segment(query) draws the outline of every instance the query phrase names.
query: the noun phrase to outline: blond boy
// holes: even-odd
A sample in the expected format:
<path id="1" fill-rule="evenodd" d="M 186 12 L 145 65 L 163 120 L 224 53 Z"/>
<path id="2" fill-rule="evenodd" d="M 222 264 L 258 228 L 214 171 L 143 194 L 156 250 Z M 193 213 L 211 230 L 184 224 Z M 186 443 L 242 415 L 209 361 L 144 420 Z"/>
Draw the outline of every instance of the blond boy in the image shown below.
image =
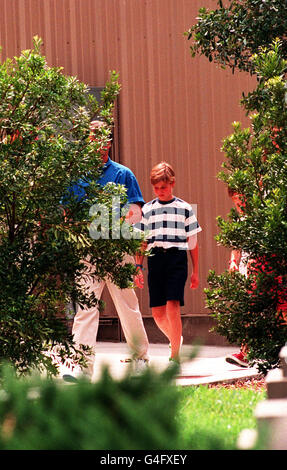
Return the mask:
<path id="1" fill-rule="evenodd" d="M 159 328 L 169 340 L 171 347 L 170 360 L 179 362 L 179 356 L 182 339 L 182 325 L 180 307 L 184 305 L 184 289 L 188 274 L 188 265 L 187 252 L 189 250 L 192 264 L 192 272 L 190 286 L 193 289 L 197 288 L 199 283 L 198 274 L 198 253 L 197 234 L 201 229 L 193 212 L 191 205 L 173 195 L 175 183 L 175 174 L 171 165 L 165 162 L 161 162 L 152 169 L 150 178 L 156 198 L 144 205 L 142 209 L 142 221 L 135 225 L 135 229 L 146 233 L 146 243 L 142 246 L 149 251 L 152 256 L 148 256 L 148 283 L 151 309 L 154 320 Z M 136 259 L 138 269 L 135 281 L 138 287 L 143 287 L 143 281 L 142 264 L 144 255 L 138 252 Z"/>

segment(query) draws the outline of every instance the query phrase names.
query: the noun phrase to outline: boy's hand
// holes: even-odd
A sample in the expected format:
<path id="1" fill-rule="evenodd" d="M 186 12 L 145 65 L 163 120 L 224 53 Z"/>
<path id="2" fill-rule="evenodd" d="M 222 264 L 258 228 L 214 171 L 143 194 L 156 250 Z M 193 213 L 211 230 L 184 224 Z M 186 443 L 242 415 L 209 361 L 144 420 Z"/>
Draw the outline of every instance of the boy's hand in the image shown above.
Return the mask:
<path id="1" fill-rule="evenodd" d="M 141 289 L 144 287 L 144 277 L 143 272 L 141 268 L 137 267 L 137 269 L 136 273 L 134 277 L 134 281 L 137 287 Z"/>
<path id="2" fill-rule="evenodd" d="M 198 287 L 199 283 L 199 279 L 197 274 L 193 273 L 192 272 L 191 279 L 190 288 L 192 289 L 196 289 Z"/>

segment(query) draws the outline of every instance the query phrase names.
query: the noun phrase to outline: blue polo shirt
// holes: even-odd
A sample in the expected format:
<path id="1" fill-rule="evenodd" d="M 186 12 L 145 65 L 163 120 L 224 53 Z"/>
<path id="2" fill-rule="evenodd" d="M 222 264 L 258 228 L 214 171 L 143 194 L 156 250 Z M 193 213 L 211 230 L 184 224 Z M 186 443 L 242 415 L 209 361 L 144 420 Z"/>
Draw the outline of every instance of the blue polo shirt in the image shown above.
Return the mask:
<path id="1" fill-rule="evenodd" d="M 103 167 L 103 173 L 97 181 L 101 186 L 105 186 L 107 183 L 112 182 L 116 184 L 120 184 L 125 186 L 127 190 L 127 195 L 128 203 L 135 203 L 137 202 L 143 205 L 145 202 L 142 195 L 139 185 L 135 176 L 132 171 L 128 168 L 118 163 L 113 161 L 109 158 Z M 86 194 L 85 188 L 90 184 L 88 179 L 80 179 L 79 181 L 71 186 L 71 191 L 78 200 L 80 200 L 84 198 Z"/>

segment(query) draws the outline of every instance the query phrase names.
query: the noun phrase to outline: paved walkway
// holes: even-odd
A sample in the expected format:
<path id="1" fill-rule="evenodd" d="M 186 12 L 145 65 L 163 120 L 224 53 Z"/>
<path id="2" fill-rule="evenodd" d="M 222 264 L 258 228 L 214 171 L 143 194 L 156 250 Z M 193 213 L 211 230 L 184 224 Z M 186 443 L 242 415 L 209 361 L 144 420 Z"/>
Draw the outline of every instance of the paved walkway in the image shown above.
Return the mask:
<path id="1" fill-rule="evenodd" d="M 226 382 L 233 382 L 237 380 L 253 378 L 259 376 L 257 368 L 244 368 L 229 364 L 225 360 L 225 356 L 231 353 L 238 352 L 238 348 L 217 346 L 204 346 L 200 347 L 194 359 L 190 359 L 193 348 L 188 345 L 183 345 L 182 350 L 182 357 L 186 358 L 181 367 L 181 375 L 177 377 L 176 382 L 179 385 L 184 386 L 206 384 L 204 385 Z M 122 378 L 129 371 L 130 364 L 123 361 L 129 357 L 129 351 L 126 343 L 100 342 L 97 345 L 97 350 L 93 381 L 96 381 L 100 376 L 103 365 L 107 365 L 112 376 L 117 379 Z M 159 371 L 163 370 L 167 367 L 170 351 L 167 344 L 150 344 L 149 355 L 150 353 L 150 366 Z"/>

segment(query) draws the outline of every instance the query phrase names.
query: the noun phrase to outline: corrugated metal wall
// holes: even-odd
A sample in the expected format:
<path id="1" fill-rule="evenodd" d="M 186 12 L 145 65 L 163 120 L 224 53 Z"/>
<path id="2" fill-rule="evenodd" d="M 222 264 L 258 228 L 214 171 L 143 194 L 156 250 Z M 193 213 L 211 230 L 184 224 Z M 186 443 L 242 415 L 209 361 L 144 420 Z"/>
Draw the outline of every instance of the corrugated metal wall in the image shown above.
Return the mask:
<path id="1" fill-rule="evenodd" d="M 153 198 L 148 176 L 152 166 L 163 159 L 174 165 L 177 177 L 176 195 L 192 203 L 197 204 L 199 221 L 204 230 L 199 236 L 201 286 L 193 293 L 186 287 L 186 303 L 183 314 L 205 314 L 203 290 L 209 269 L 223 270 L 226 266 L 228 255 L 227 251 L 216 246 L 214 236 L 217 230 L 215 216 L 227 214 L 230 206 L 225 187 L 216 179 L 223 157 L 220 150 L 223 137 L 232 132 L 231 123 L 236 120 L 247 122 L 239 103 L 242 91 L 247 91 L 253 86 L 250 77 L 242 73 L 233 75 L 228 71 L 220 70 L 204 58 L 190 58 L 189 43 L 183 34 L 195 21 L 200 6 L 216 7 L 216 0 L 0 0 L 0 44 L 2 48 L 2 59 L 19 54 L 21 50 L 31 48 L 33 35 L 39 35 L 44 41 L 43 51 L 50 65 L 63 66 L 66 74 L 74 75 L 89 85 L 96 87 L 103 86 L 108 78 L 110 70 L 118 70 L 122 89 L 118 102 L 119 140 L 120 161 L 131 168 L 139 180 L 144 196 L 148 200 Z M 139 293 L 143 315 L 150 315 L 147 290 Z M 113 312 L 113 307 L 108 304 L 107 313 Z"/>

